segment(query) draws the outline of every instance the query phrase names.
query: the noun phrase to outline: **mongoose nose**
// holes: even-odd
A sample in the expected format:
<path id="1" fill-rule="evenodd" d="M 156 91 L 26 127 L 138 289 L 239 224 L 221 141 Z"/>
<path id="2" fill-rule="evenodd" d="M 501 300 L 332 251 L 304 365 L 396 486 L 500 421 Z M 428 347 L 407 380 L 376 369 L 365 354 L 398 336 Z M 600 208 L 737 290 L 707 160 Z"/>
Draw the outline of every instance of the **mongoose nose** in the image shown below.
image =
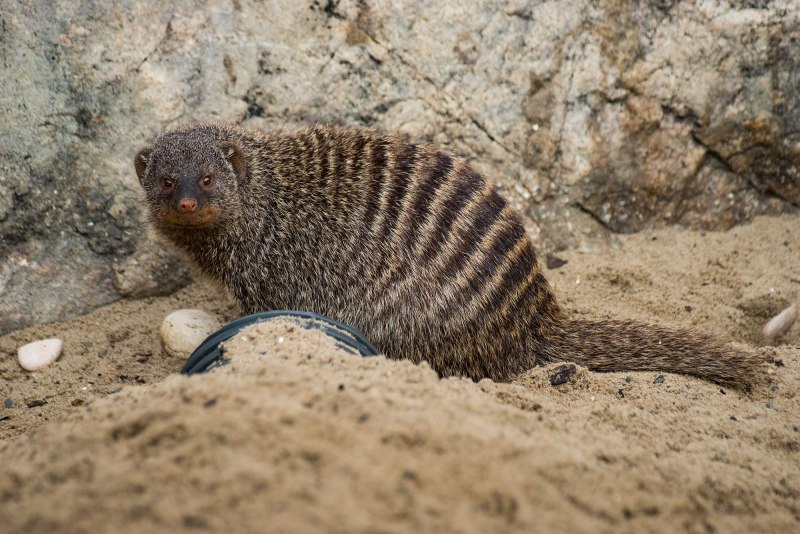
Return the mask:
<path id="1" fill-rule="evenodd" d="M 178 204 L 178 210 L 182 213 L 193 213 L 196 209 L 197 203 L 195 199 L 191 198 L 181 198 Z"/>

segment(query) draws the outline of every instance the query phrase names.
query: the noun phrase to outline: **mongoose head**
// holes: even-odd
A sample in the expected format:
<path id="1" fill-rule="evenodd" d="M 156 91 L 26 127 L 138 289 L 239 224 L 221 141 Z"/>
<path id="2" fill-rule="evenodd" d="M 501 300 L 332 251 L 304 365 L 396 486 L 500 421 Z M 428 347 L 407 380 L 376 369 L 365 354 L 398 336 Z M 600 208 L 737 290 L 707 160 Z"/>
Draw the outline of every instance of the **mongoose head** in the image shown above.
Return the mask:
<path id="1" fill-rule="evenodd" d="M 217 139 L 211 132 L 206 133 L 195 129 L 164 134 L 156 139 L 153 145 L 141 149 L 135 157 L 134 164 L 137 175 L 146 195 L 151 218 L 158 227 L 174 230 L 193 230 L 206 228 L 222 223 L 230 206 L 238 203 L 238 189 L 245 176 L 245 157 L 236 142 Z"/>

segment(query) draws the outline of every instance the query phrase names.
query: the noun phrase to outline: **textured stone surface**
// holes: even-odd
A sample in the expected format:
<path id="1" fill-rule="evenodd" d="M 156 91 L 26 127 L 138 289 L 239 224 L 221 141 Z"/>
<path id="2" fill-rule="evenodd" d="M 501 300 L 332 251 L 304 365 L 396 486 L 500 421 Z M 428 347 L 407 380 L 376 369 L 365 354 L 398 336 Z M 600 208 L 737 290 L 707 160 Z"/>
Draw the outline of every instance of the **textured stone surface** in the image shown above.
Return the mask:
<path id="1" fill-rule="evenodd" d="M 591 247 L 613 238 L 613 234 L 668 224 L 723 230 L 763 213 L 797 210 L 800 200 L 800 4 L 793 1 L 704 2 L 540 1 L 475 2 L 467 11 L 460 2 L 345 0 L 251 2 L 244 0 L 109 2 L 35 0 L 31 2 L 4 2 L 0 15 L 0 54 L 3 60 L 3 87 L 0 98 L 4 127 L 0 132 L 0 333 L 26 324 L 64 318 L 126 295 L 142 296 L 175 290 L 189 277 L 179 260 L 151 243 L 140 222 L 139 191 L 130 161 L 137 148 L 159 130 L 178 121 L 226 119 L 270 127 L 313 121 L 376 125 L 440 144 L 474 162 L 527 217 L 529 232 L 544 252 L 571 246 Z"/>

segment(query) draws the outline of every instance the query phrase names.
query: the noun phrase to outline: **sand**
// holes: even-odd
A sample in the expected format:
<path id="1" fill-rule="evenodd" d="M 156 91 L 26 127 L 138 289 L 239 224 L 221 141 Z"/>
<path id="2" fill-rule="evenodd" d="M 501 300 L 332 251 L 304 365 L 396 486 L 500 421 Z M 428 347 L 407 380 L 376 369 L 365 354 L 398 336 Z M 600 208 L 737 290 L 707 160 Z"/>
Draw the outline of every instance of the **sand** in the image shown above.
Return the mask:
<path id="1" fill-rule="evenodd" d="M 161 318 L 174 309 L 196 306 L 230 320 L 237 311 L 214 285 L 198 282 L 170 297 L 120 302 L 67 322 L 32 327 L 0 338 L 0 403 L 10 398 L 15 405 L 0 412 L 0 532 L 179 532 L 212 531 L 275 532 L 675 532 L 787 532 L 800 530 L 800 323 L 781 338 L 768 343 L 758 332 L 766 319 L 800 297 L 800 217 L 762 218 L 726 233 L 700 233 L 672 228 L 620 237 L 612 249 L 558 252 L 569 263 L 547 273 L 566 309 L 585 317 L 627 317 L 704 330 L 728 338 L 770 360 L 763 368 L 769 380 L 748 394 L 696 379 L 658 372 L 594 373 L 581 368 L 565 385 L 553 386 L 548 379 L 558 364 L 533 369 L 508 384 L 452 378 L 441 380 L 424 364 L 348 356 L 322 335 L 282 322 L 258 325 L 229 342 L 232 363 L 204 376 L 178 377 L 182 361 L 163 354 L 157 336 Z M 15 348 L 29 341 L 54 336 L 65 339 L 64 355 L 42 372 L 26 373 L 16 363 Z M 46 404 L 29 408 L 25 402 L 45 400 Z"/>

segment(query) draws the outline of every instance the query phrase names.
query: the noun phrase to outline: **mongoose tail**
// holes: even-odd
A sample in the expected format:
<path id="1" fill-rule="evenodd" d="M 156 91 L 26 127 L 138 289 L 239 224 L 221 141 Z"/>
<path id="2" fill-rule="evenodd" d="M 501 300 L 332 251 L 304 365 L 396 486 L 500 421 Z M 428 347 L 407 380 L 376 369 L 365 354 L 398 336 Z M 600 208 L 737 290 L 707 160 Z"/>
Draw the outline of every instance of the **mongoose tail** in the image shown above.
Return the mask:
<path id="1" fill-rule="evenodd" d="M 545 355 L 546 360 L 562 360 L 573 361 L 594 371 L 661 371 L 690 375 L 727 386 L 745 389 L 756 384 L 763 373 L 759 372 L 760 360 L 756 355 L 737 350 L 727 346 L 713 337 L 687 330 L 673 329 L 657 325 L 625 320 L 595 320 L 571 319 L 562 322 L 556 326 L 550 339 L 552 351 Z"/>

